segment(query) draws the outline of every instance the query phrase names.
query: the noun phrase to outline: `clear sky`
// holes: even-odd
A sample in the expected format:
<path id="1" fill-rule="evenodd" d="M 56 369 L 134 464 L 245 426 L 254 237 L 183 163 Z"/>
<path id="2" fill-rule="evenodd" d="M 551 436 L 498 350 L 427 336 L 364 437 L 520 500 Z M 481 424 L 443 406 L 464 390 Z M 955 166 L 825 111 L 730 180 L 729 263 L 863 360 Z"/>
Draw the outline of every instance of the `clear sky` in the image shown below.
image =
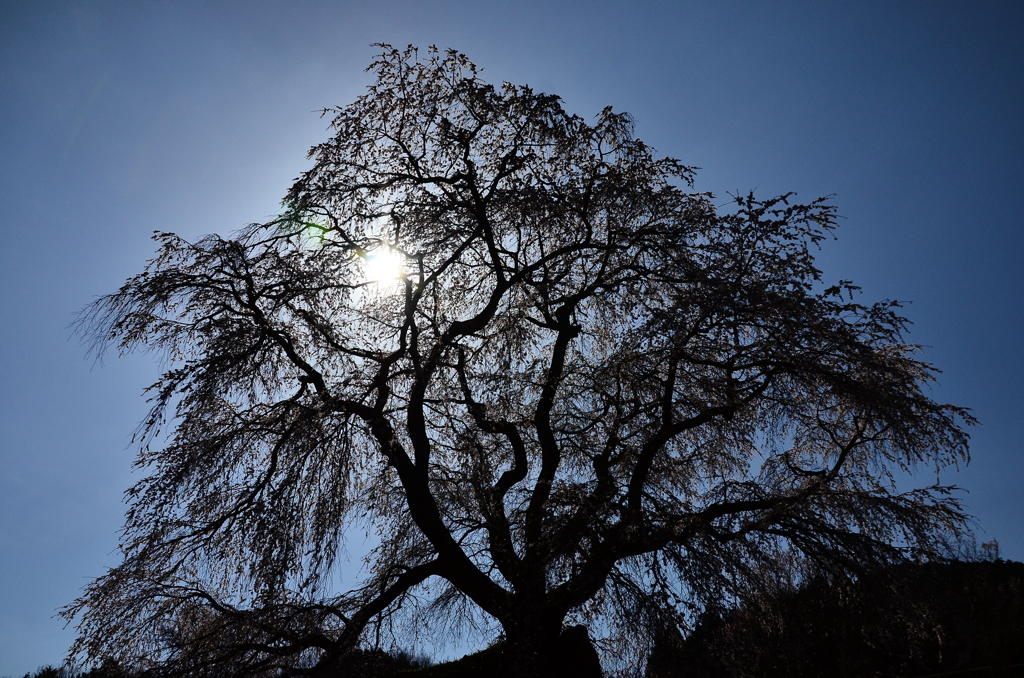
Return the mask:
<path id="1" fill-rule="evenodd" d="M 828 242 L 819 260 L 828 280 L 852 279 L 864 287 L 864 298 L 909 300 L 910 340 L 927 346 L 925 357 L 944 371 L 932 397 L 972 408 L 983 424 L 973 430 L 973 462 L 941 479 L 962 486 L 983 540 L 998 539 L 1005 557 L 1024 561 L 1024 436 L 1024 274 L 1024 2 L 804 2 L 719 0 L 660 2 L 405 1 L 377 0 L 249 2 L 0 0 L 0 675 L 16 676 L 61 659 L 73 636 L 53 614 L 115 560 L 123 492 L 132 481 L 130 435 L 146 409 L 140 390 L 154 380 L 159 366 L 146 355 L 94 365 L 67 327 L 78 310 L 143 268 L 154 229 L 185 234 L 226 233 L 273 214 L 293 177 L 306 167 L 305 150 L 328 135 L 317 109 L 349 102 L 366 87 L 375 42 L 456 48 L 470 55 L 491 82 L 506 80 L 561 95 L 570 110 L 590 118 L 607 104 L 635 115 L 638 135 L 661 152 L 702 168 L 696 188 L 719 193 L 757 189 L 761 196 L 792 190 L 807 199 L 833 193 L 844 220 L 836 242 Z"/>

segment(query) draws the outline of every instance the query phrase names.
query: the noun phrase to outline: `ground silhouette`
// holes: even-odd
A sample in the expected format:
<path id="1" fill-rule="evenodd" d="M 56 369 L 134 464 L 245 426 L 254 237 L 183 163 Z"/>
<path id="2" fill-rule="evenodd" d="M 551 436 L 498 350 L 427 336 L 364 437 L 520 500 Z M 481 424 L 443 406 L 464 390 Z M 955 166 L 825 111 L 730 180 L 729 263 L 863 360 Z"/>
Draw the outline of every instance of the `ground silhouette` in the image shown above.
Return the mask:
<path id="1" fill-rule="evenodd" d="M 738 608 L 707 616 L 685 640 L 677 631 L 666 631 L 655 646 L 648 663 L 646 678 L 738 678 L 746 675 L 767 678 L 848 678 L 879 677 L 906 678 L 979 668 L 1024 664 L 1024 563 L 998 560 L 987 562 L 964 562 L 908 564 L 864 574 L 854 581 L 816 579 L 794 590 L 758 595 Z M 1024 675 L 1024 667 L 1017 667 L 1015 675 Z"/>

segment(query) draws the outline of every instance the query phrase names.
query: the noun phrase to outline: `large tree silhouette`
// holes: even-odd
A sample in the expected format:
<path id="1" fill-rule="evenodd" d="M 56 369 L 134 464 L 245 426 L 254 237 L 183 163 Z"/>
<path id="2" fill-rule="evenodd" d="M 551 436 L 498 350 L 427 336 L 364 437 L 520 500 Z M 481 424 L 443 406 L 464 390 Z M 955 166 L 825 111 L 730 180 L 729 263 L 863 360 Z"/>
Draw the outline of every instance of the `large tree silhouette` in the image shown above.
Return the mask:
<path id="1" fill-rule="evenodd" d="M 334 662 L 370 632 L 403 618 L 417 624 L 431 615 L 477 614 L 501 624 L 516 676 L 548 672 L 564 624 L 585 622 L 606 641 L 645 646 L 645 632 L 798 561 L 809 573 L 924 556 L 964 519 L 954 498 L 941 486 L 897 494 L 890 474 L 924 463 L 937 468 L 966 458 L 965 411 L 935 402 L 921 391 L 933 372 L 903 340 L 894 303 L 856 304 L 850 283 L 825 287 L 810 252 L 835 224 L 831 204 L 738 196 L 722 209 L 709 194 L 688 192 L 693 170 L 636 140 L 629 116 L 604 109 L 592 125 L 562 110 L 558 97 L 511 85 L 488 86 L 462 54 L 384 48 L 368 93 L 332 114 L 334 137 L 310 151 L 314 166 L 294 182 L 280 217 L 227 238 L 208 236 L 194 243 L 164 233 L 148 269 L 85 311 L 80 327 L 103 348 L 156 350 L 166 357 L 168 369 L 150 390 L 154 408 L 141 427 L 139 466 L 150 474 L 130 491 L 122 564 L 94 582 L 66 614 L 79 617 L 81 637 L 73 651 L 95 660 L 110 655 L 166 673 L 245 674 Z M 347 533 L 365 529 L 380 536 L 363 581 L 341 593 L 332 574 Z"/>

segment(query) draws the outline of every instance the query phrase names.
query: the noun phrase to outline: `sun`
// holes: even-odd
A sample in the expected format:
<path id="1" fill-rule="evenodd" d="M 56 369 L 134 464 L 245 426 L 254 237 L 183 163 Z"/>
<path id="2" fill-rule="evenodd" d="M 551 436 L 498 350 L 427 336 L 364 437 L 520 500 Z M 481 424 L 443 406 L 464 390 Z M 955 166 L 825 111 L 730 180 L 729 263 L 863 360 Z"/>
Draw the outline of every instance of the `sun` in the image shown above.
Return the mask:
<path id="1" fill-rule="evenodd" d="M 363 264 L 363 274 L 367 282 L 373 282 L 377 283 L 390 282 L 401 279 L 405 273 L 401 256 L 391 248 L 386 245 L 365 256 Z"/>

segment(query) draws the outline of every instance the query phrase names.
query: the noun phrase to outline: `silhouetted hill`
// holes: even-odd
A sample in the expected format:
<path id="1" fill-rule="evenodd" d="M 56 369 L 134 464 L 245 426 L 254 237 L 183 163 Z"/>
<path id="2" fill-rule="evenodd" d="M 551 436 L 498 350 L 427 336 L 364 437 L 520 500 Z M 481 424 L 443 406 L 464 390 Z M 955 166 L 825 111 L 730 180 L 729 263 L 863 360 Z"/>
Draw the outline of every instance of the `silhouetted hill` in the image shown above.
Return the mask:
<path id="1" fill-rule="evenodd" d="M 396 673 L 392 678 L 513 678 L 508 671 L 511 661 L 508 655 L 509 650 L 504 642 L 498 642 L 488 648 L 451 662 L 442 663 L 414 670 Z M 555 674 L 569 678 L 602 678 L 602 673 L 599 658 L 591 642 L 585 626 L 572 626 L 563 630 L 559 641 L 560 649 L 552 660 Z"/>
<path id="2" fill-rule="evenodd" d="M 913 677 L 984 667 L 998 667 L 1024 663 L 1024 563 L 997 560 L 992 562 L 961 562 L 908 565 L 870 573 L 853 582 L 817 580 L 796 591 L 761 596 L 734 610 L 704 619 L 687 639 L 667 631 L 657 643 L 648 663 L 647 678 L 813 678 Z"/>

